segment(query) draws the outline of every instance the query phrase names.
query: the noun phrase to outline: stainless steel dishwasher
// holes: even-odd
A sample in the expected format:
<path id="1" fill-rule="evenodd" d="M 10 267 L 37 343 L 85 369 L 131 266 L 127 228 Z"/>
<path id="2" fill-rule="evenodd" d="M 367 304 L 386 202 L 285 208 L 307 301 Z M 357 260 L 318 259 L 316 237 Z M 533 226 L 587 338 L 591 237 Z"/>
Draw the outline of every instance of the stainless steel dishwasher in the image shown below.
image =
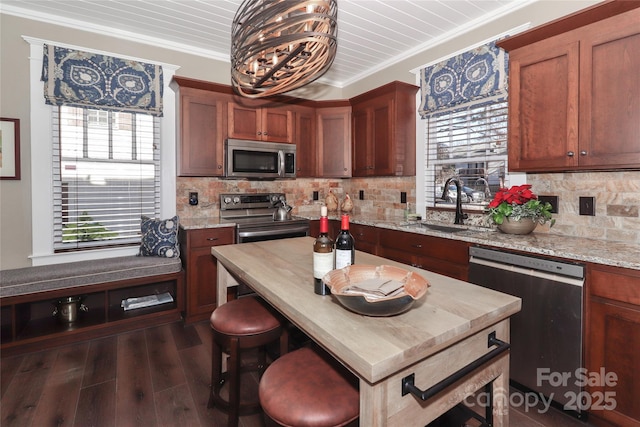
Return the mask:
<path id="1" fill-rule="evenodd" d="M 475 247 L 470 248 L 469 282 L 519 297 L 522 301 L 522 310 L 511 318 L 510 327 L 511 334 L 510 379 L 513 386 L 526 392 L 533 391 L 552 399 L 556 405 L 582 419 L 587 414 L 575 406 L 575 399 L 583 391 L 577 376 L 582 365 L 582 329 L 584 264 L 561 262 L 537 256 L 527 256 L 505 251 Z"/>

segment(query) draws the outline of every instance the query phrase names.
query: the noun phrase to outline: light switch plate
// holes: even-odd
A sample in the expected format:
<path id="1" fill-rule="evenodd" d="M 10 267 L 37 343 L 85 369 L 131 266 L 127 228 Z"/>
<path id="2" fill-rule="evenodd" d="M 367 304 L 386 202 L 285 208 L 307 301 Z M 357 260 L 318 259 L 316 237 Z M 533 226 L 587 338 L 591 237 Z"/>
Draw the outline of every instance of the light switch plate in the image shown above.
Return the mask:
<path id="1" fill-rule="evenodd" d="M 595 216 L 595 197 L 579 197 L 579 215 Z"/>
<path id="2" fill-rule="evenodd" d="M 544 203 L 548 202 L 552 206 L 551 213 L 558 213 L 559 199 L 559 197 L 554 195 L 552 196 L 546 196 L 540 195 L 537 199 Z"/>

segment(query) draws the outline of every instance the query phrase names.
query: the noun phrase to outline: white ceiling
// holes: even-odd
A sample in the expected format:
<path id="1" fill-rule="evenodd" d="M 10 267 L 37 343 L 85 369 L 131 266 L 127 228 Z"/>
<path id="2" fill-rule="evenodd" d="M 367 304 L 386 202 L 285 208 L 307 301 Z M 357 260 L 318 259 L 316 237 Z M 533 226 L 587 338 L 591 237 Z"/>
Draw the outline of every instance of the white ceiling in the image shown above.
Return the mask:
<path id="1" fill-rule="evenodd" d="M 338 0 L 338 50 L 333 66 L 320 81 L 338 87 L 344 87 L 411 55 L 427 49 L 462 32 L 473 28 L 529 4 L 535 0 Z M 230 40 L 230 27 L 241 0 L 2 0 L 2 12 L 10 14 L 164 47 L 229 62 Z"/>

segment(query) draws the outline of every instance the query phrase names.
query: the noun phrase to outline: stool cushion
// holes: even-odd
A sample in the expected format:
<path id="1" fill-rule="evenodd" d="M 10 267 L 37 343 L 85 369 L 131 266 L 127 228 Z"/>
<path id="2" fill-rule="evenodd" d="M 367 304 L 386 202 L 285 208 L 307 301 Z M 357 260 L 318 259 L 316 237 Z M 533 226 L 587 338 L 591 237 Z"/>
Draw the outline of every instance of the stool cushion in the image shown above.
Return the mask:
<path id="1" fill-rule="evenodd" d="M 249 296 L 230 301 L 215 309 L 210 318 L 210 324 L 212 329 L 223 334 L 230 335 L 245 336 L 258 334 L 273 330 L 282 327 L 278 318 L 254 296 Z"/>
<path id="2" fill-rule="evenodd" d="M 286 354 L 273 362 L 267 369 L 260 380 L 259 391 L 260 402 L 266 415 L 281 425 L 301 427 L 305 426 L 324 427 L 345 425 L 359 417 L 359 392 L 356 385 L 351 383 L 336 367 L 317 352 L 309 348 L 303 348 Z"/>

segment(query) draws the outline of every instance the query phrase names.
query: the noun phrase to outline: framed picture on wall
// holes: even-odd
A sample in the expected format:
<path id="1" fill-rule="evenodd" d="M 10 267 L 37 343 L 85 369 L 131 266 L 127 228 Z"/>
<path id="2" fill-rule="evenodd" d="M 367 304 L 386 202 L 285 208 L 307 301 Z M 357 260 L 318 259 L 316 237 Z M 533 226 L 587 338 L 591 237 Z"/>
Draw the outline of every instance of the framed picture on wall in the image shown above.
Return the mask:
<path id="1" fill-rule="evenodd" d="M 19 119 L 4 118 L 0 118 L 0 179 L 5 179 L 20 180 L 20 126 Z"/>

